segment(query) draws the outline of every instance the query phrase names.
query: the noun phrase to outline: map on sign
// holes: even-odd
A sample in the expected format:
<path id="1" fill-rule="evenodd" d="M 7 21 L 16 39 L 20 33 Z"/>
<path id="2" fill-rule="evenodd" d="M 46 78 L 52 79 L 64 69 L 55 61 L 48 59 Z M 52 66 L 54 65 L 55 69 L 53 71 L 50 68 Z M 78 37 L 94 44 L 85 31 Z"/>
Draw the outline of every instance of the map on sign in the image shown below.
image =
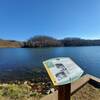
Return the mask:
<path id="1" fill-rule="evenodd" d="M 74 81 L 79 79 L 83 73 L 83 71 L 71 58 L 65 57 L 57 57 L 59 58 L 54 58 L 44 61 L 43 63 L 52 81 L 54 85 L 62 85 L 74 82 Z"/>

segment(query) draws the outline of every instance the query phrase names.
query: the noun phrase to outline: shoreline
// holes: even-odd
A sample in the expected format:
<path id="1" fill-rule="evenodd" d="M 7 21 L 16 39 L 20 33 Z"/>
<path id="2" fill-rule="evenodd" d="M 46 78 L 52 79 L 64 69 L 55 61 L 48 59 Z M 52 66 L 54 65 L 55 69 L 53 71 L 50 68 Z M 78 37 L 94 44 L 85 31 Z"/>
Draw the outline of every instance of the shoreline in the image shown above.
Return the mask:
<path id="1" fill-rule="evenodd" d="M 57 87 L 55 87 L 53 86 L 51 81 L 45 82 L 41 81 L 43 82 L 39 82 L 35 83 L 30 81 L 19 82 L 21 81 L 16 81 L 16 83 L 0 83 L 0 96 L 0 100 L 2 100 L 1 98 L 6 98 L 8 100 L 7 98 L 11 98 L 9 99 L 13 98 L 13 99 L 17 98 L 17 100 L 21 100 L 19 99 L 24 100 L 25 98 L 25 100 L 29 99 L 27 100 L 32 100 L 30 99 L 34 100 L 35 97 L 35 100 L 47 100 L 51 99 L 50 100 L 54 98 L 54 100 L 57 100 Z M 87 88 L 88 90 L 89 88 L 89 92 L 91 92 L 91 89 L 96 91 L 96 88 L 100 89 L 100 79 L 88 74 L 87 74 L 85 75 L 84 75 L 78 80 L 73 83 L 72 82 L 71 89 L 71 95 L 73 95 L 73 97 L 71 98 L 80 98 L 82 94 L 80 93 L 86 93 L 87 90 L 88 92 Z M 27 94 L 26 96 L 25 92 L 26 90 Z M 77 99 L 80 100 L 85 100 L 83 99 Z M 71 99 L 74 100 L 75 100 L 75 99 Z M 98 89 L 97 91 L 99 91 Z M 6 92 L 6 94 L 4 93 Z M 6 91 L 5 90 L 6 88 Z M 81 92 L 78 92 L 79 91 Z M 39 99 L 36 99 L 37 98 Z"/>
<path id="2" fill-rule="evenodd" d="M 74 46 L 60 46 L 54 47 L 52 46 L 48 47 L 50 46 L 44 47 L 25 47 L 17 46 L 19 47 L 13 46 L 0 46 L 0 48 L 27 48 L 25 49 L 30 48 L 31 50 L 31 48 L 35 49 L 35 48 L 39 49 L 38 48 L 40 49 L 45 48 L 61 48 L 66 47 L 64 48 L 69 47 L 93 47 L 100 46 L 100 45 L 84 45 L 76 46 L 78 45 Z"/>

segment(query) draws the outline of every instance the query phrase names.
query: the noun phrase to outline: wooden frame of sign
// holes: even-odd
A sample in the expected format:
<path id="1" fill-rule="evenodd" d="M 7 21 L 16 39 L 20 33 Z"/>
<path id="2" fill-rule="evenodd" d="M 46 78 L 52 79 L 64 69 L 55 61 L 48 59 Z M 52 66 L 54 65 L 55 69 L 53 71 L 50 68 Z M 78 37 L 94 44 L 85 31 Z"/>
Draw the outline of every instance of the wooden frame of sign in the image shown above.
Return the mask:
<path id="1" fill-rule="evenodd" d="M 71 87 L 71 83 L 68 84 L 59 86 L 58 87 L 58 100 L 70 100 L 70 99 L 71 95 L 70 97 Z"/>

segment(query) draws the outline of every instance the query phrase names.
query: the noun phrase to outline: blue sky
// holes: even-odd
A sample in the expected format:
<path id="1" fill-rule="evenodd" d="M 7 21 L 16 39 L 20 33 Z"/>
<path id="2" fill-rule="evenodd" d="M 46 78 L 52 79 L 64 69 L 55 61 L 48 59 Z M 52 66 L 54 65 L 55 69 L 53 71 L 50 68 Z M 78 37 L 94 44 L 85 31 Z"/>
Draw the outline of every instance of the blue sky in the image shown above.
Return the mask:
<path id="1" fill-rule="evenodd" d="M 96 39 L 100 38 L 100 0 L 0 0 L 0 38 L 6 39 L 19 40 L 25 40 L 33 36 L 38 35 L 46 35 L 51 36 L 56 38 L 61 39 L 65 37 L 78 37 L 92 39 Z"/>

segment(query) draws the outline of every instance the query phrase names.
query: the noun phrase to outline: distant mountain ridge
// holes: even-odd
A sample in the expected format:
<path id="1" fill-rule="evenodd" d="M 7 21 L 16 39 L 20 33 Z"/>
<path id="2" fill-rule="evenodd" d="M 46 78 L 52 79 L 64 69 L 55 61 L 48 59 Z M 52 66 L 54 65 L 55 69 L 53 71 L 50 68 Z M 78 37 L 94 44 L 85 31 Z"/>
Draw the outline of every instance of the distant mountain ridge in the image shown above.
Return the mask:
<path id="1" fill-rule="evenodd" d="M 100 40 L 99 39 L 97 40 L 91 40 L 87 39 L 75 38 L 64 38 L 66 39 L 62 39 L 61 41 L 64 46 L 100 46 Z"/>
<path id="2" fill-rule="evenodd" d="M 60 47 L 75 46 L 100 46 L 100 39 L 96 40 L 91 40 L 87 39 L 75 38 L 77 37 L 73 38 L 69 38 L 71 37 L 67 38 L 69 37 L 59 40 L 55 38 L 47 36 L 35 36 L 33 37 L 32 37 L 29 39 L 23 42 L 19 41 L 11 40 L 6 40 L 0 39 L 0 45 L 1 49 L 3 47 L 7 47 L 11 48 L 9 47 L 14 48 L 35 48 L 50 47 Z"/>

